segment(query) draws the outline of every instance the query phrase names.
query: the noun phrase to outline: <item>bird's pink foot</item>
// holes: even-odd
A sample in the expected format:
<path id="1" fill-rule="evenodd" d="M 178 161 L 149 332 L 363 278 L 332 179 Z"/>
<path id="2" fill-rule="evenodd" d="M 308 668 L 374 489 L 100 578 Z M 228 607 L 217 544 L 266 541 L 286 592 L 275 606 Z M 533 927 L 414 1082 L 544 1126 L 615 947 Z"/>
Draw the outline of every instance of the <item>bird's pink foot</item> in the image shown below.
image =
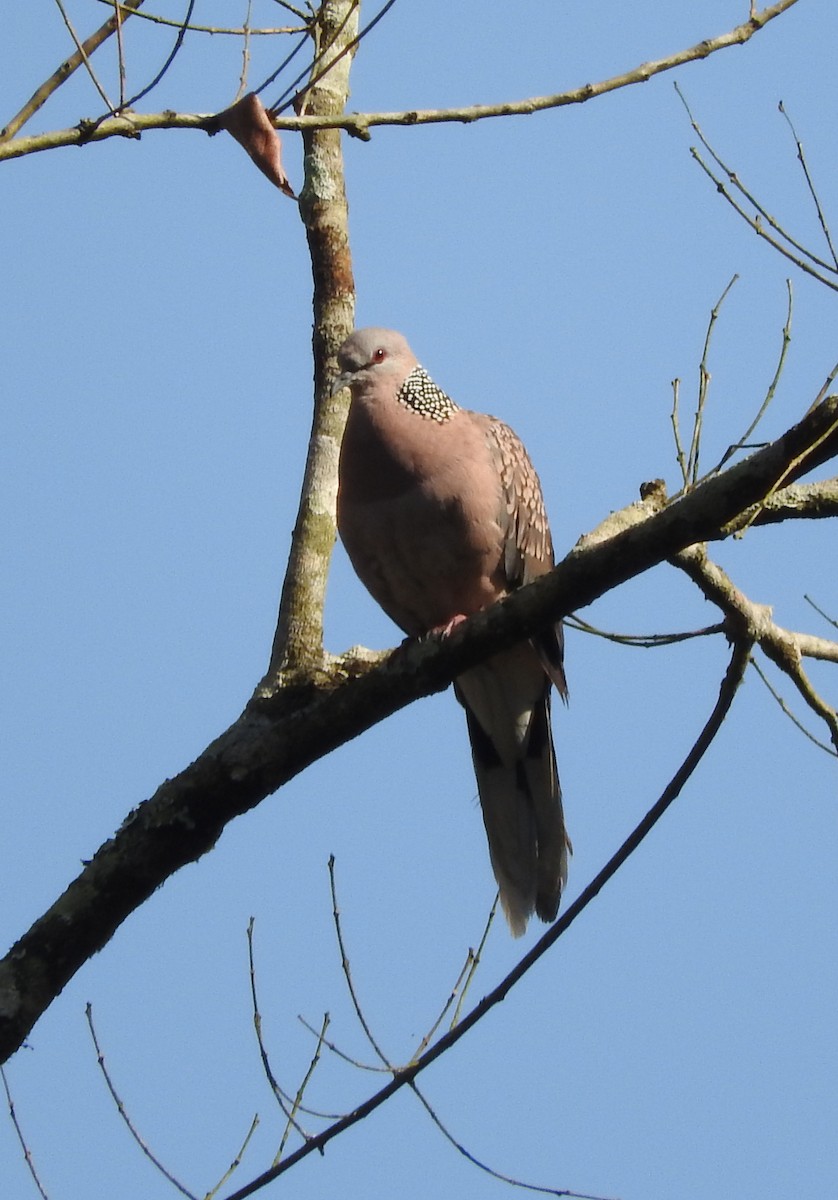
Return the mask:
<path id="1" fill-rule="evenodd" d="M 428 636 L 436 636 L 442 639 L 450 635 L 457 627 L 468 619 L 468 616 L 464 614 L 456 614 L 445 624 L 433 627 L 428 632 Z"/>

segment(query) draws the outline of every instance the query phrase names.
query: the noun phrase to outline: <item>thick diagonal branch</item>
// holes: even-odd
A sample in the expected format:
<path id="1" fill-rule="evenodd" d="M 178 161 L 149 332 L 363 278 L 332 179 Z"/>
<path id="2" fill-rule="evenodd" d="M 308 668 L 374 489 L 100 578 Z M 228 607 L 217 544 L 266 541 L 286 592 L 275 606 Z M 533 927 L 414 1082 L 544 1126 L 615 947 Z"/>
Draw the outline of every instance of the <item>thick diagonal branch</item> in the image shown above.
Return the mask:
<path id="1" fill-rule="evenodd" d="M 547 576 L 465 623 L 442 643 L 421 642 L 374 667 L 338 660 L 317 685 L 312 679 L 302 686 L 260 690 L 237 721 L 193 763 L 132 812 L 116 836 L 104 844 L 68 889 L 16 944 L 0 964 L 0 1062 L 18 1048 L 38 1018 L 85 961 L 104 946 L 125 918 L 174 872 L 210 850 L 229 821 L 247 811 L 316 760 L 415 699 L 442 689 L 458 674 L 499 649 L 514 643 L 691 545 L 711 539 L 739 513 L 773 491 L 778 481 L 796 477 L 838 452 L 838 398 L 829 398 L 776 441 L 655 513 L 653 504 L 634 524 L 595 544 L 575 550 Z"/>

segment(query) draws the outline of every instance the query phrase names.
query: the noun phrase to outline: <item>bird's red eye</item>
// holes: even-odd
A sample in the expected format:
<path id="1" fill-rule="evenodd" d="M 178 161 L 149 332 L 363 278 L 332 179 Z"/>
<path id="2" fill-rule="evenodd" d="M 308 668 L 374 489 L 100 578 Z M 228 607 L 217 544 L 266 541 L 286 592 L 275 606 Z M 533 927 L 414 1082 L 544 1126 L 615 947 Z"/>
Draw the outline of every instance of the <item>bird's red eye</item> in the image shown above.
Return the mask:
<path id="1" fill-rule="evenodd" d="M 376 363 L 382 362 L 386 357 L 386 352 L 384 348 L 378 347 L 374 352 L 372 361 Z"/>

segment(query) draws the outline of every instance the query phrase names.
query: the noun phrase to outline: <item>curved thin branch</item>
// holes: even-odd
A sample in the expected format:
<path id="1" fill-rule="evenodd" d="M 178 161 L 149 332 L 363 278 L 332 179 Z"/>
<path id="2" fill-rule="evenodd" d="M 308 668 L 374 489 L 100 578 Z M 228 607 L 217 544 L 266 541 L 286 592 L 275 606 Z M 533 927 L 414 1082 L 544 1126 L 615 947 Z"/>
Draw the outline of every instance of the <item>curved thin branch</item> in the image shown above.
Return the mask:
<path id="1" fill-rule="evenodd" d="M 123 1101 L 112 1080 L 104 1059 L 93 1020 L 92 1005 L 88 1002 L 85 1008 L 85 1014 L 96 1054 L 98 1064 L 104 1078 L 106 1085 L 118 1112 L 134 1141 L 145 1156 L 164 1177 L 188 1200 L 198 1200 L 198 1197 L 173 1175 L 156 1156 L 142 1137 L 130 1118 Z"/>
<path id="2" fill-rule="evenodd" d="M 18 1118 L 13 1097 L 7 1079 L 4 1069 L 0 1066 L 0 1077 L 5 1093 L 10 1118 L 23 1154 L 26 1165 L 35 1186 L 43 1200 L 50 1200 L 41 1182 L 36 1169 L 33 1158 Z"/>
<path id="3" fill-rule="evenodd" d="M 445 1035 L 411 1065 L 396 1071 L 393 1079 L 351 1113 L 322 1132 L 279 1164 L 229 1196 L 225 1200 L 245 1200 L 315 1150 L 320 1151 L 334 1138 L 369 1115 L 405 1085 L 412 1086 L 417 1076 L 452 1047 L 495 1006 L 504 1000 L 513 987 L 566 931 L 645 838 L 676 798 L 716 736 L 729 710 L 748 665 L 752 643 L 745 638 L 736 641 L 715 705 L 702 731 L 685 759 L 659 798 L 609 861 L 578 897 L 501 982 L 476 1005 L 456 1027 Z"/>
<path id="4" fill-rule="evenodd" d="M 583 103 L 627 86 L 645 82 L 657 75 L 705 58 L 719 51 L 745 43 L 765 26 L 792 7 L 799 0 L 779 0 L 774 4 L 753 14 L 748 21 L 723 34 L 705 40 L 661 59 L 645 62 L 611 78 L 554 94 L 513 101 L 445 109 L 411 110 L 395 112 L 340 114 L 276 118 L 273 125 L 280 130 L 341 129 L 367 140 L 371 128 L 381 125 L 410 126 L 441 123 L 469 123 L 489 118 L 522 115 Z M 133 114 L 100 121 L 92 132 L 88 124 L 0 144 L 0 161 L 64 145 L 77 145 L 116 136 L 136 137 L 147 130 L 169 128 L 202 128 L 210 114 L 181 114 L 168 111 L 155 114 Z"/>
<path id="5" fill-rule="evenodd" d="M 184 22 L 157 14 L 142 12 L 137 14 L 142 19 L 148 22 L 179 29 L 183 27 L 190 33 L 202 33 L 217 36 L 223 35 L 232 36 L 272 36 L 305 32 L 305 26 L 251 27 L 246 25 L 239 27 L 205 26 L 191 22 L 184 24 Z M 127 11 L 131 11 L 130 0 L 98 0 L 102 3 L 124 15 Z"/>

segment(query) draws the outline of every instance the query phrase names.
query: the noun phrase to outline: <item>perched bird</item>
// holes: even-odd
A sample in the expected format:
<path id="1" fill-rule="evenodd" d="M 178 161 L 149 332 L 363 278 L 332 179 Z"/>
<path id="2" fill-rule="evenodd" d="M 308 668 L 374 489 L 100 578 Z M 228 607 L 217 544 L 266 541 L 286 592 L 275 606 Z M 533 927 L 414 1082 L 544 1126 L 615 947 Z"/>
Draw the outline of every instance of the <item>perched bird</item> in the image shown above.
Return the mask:
<path id="1" fill-rule="evenodd" d="M 358 576 L 380 606 L 407 635 L 442 633 L 553 567 L 553 550 L 539 480 L 523 445 L 511 429 L 497 419 L 460 408 L 431 380 L 400 333 L 380 328 L 356 330 L 338 350 L 339 373 L 332 392 L 348 386 L 352 399 L 340 455 L 337 515 L 339 533 Z M 547 923 L 555 918 L 566 877 L 568 849 L 550 721 L 551 681 L 566 699 L 562 628 L 557 624 L 538 637 L 493 656 L 455 679 L 455 692 L 465 709 L 484 823 L 503 909 L 513 935 L 522 934 L 533 911 Z"/>

